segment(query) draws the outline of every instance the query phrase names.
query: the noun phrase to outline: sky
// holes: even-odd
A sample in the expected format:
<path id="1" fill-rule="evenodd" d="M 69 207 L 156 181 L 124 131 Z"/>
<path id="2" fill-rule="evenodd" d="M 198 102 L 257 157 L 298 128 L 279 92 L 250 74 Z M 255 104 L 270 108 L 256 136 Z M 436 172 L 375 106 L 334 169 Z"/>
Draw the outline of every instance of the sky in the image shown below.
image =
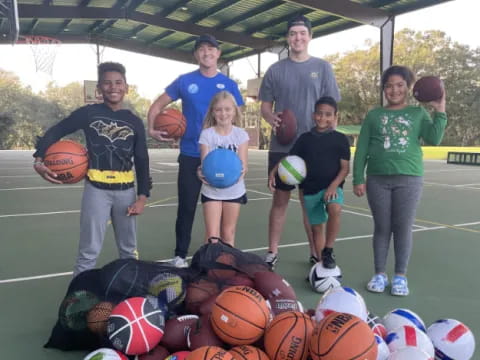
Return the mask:
<path id="1" fill-rule="evenodd" d="M 0 45 L 0 68 L 15 73 L 25 85 L 31 86 L 35 93 L 45 88 L 47 82 L 54 81 L 61 87 L 69 83 L 96 79 L 96 49 L 94 45 L 62 45 L 58 47 L 52 76 L 36 71 L 32 52 L 28 45 Z M 480 11 L 480 0 L 455 0 L 400 16 L 395 19 L 395 32 L 407 28 L 419 31 L 432 30 L 441 30 L 454 40 L 474 48 L 480 47 L 480 28 L 478 24 L 478 15 Z M 137 86 L 140 95 L 153 101 L 178 75 L 197 69 L 195 65 L 178 62 L 145 55 L 137 54 L 110 48 L 103 48 L 102 61 L 120 61 L 126 66 L 128 83 Z M 310 54 L 319 57 L 336 53 L 342 53 L 365 48 L 367 40 L 379 42 L 379 30 L 371 26 L 363 26 L 316 39 L 310 43 Z M 256 76 L 257 57 L 251 57 L 246 59 L 234 61 L 230 70 L 231 76 L 241 81 L 242 86 L 246 87 L 247 80 Z M 275 54 L 266 53 L 261 55 L 262 72 L 278 58 Z"/>

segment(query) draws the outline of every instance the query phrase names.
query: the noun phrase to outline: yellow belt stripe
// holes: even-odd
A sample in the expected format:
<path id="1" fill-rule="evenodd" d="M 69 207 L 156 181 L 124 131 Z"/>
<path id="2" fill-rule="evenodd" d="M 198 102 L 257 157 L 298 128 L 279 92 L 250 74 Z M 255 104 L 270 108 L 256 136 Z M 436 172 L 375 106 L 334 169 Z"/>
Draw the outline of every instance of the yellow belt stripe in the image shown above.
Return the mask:
<path id="1" fill-rule="evenodd" d="M 89 169 L 87 173 L 88 178 L 92 181 L 97 182 L 110 184 L 125 183 L 130 183 L 134 182 L 134 174 L 132 170 L 128 171 L 99 170 L 95 169 Z"/>

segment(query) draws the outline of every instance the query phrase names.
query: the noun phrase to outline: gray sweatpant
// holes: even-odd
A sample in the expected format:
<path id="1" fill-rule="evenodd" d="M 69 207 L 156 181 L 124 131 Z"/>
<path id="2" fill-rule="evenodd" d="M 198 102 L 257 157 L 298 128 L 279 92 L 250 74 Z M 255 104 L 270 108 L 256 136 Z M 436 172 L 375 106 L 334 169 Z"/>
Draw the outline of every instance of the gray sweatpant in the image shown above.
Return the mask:
<path id="1" fill-rule="evenodd" d="M 391 236 L 393 235 L 394 248 L 395 254 L 395 274 L 406 274 L 408 264 L 412 249 L 412 228 L 415 219 L 417 206 L 421 196 L 423 184 L 423 176 L 394 175 L 374 176 L 370 175 L 367 179 L 367 196 L 369 205 L 373 216 L 374 222 L 373 249 L 374 253 L 375 273 L 382 273 L 386 271 L 386 265 Z"/>
<path id="2" fill-rule="evenodd" d="M 102 248 L 105 234 L 109 220 L 111 219 L 116 242 L 120 258 L 133 258 L 137 257 L 136 237 L 136 216 L 126 216 L 128 207 L 134 203 L 136 199 L 135 190 L 133 187 L 125 190 L 105 190 L 97 188 L 87 181 L 85 183 L 81 207 L 80 226 L 80 238 L 76 263 L 74 269 L 74 276 L 84 271 L 95 267 L 97 258 Z"/>

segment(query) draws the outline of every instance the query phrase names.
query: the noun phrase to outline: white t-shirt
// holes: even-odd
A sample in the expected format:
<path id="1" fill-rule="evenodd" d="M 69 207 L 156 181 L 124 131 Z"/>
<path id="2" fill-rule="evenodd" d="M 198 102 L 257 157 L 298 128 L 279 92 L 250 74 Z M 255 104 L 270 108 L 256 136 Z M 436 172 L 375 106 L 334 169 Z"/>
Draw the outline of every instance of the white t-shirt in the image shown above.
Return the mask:
<path id="1" fill-rule="evenodd" d="M 233 126 L 231 132 L 227 135 L 221 135 L 216 132 L 214 126 L 203 130 L 200 135 L 199 143 L 208 147 L 208 152 L 212 151 L 218 148 L 228 149 L 238 153 L 239 146 L 249 141 L 249 137 L 247 133 L 244 129 L 234 126 Z M 229 200 L 238 198 L 244 195 L 246 191 L 244 180 L 242 179 L 228 188 L 216 188 L 202 183 L 201 192 L 206 197 L 217 200 Z"/>

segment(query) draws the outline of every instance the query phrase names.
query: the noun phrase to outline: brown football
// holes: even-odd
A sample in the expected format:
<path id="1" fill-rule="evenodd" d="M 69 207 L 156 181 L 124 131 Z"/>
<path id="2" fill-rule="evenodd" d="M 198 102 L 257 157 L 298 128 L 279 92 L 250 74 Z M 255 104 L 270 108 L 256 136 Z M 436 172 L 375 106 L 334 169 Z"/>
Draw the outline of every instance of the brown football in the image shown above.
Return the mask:
<path id="1" fill-rule="evenodd" d="M 296 118 L 294 114 L 291 110 L 285 109 L 279 116 L 282 120 L 279 126 L 275 131 L 276 138 L 279 144 L 283 145 L 287 145 L 291 143 L 296 138 L 297 130 L 297 123 Z"/>
<path id="2" fill-rule="evenodd" d="M 439 78 L 435 76 L 425 76 L 416 81 L 413 88 L 413 96 L 420 102 L 428 102 L 438 100 L 442 98 L 444 91 L 444 86 L 443 81 Z"/>

